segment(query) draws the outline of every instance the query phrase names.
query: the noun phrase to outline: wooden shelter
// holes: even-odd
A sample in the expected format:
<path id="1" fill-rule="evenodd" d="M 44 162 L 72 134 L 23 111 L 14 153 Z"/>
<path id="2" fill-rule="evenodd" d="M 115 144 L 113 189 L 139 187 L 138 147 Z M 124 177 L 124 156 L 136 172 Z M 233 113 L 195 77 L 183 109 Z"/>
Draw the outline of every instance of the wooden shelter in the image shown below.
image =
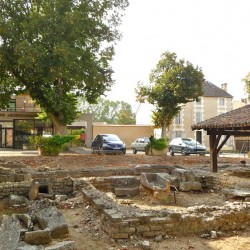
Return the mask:
<path id="1" fill-rule="evenodd" d="M 202 129 L 206 131 L 209 136 L 209 141 L 211 165 L 211 170 L 216 173 L 218 168 L 217 163 L 218 153 L 229 138 L 231 136 L 237 137 L 242 136 L 250 136 L 250 105 L 245 105 L 245 106 L 211 118 L 198 123 L 191 126 L 192 130 L 198 130 Z M 222 139 L 221 141 L 222 136 L 226 136 Z"/>

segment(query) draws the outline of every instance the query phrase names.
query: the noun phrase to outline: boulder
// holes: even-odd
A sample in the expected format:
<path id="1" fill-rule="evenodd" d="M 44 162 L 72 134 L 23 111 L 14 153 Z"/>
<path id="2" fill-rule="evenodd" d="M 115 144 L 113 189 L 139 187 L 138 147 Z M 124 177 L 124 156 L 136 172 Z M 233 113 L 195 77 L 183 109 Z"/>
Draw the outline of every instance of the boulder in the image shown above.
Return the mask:
<path id="1" fill-rule="evenodd" d="M 29 244 L 34 245 L 44 245 L 50 243 L 52 241 L 51 234 L 50 230 L 48 229 L 44 229 L 46 230 L 41 230 L 26 232 L 24 237 L 24 241 Z"/>
<path id="2" fill-rule="evenodd" d="M 53 206 L 54 207 L 49 207 L 42 210 L 34 214 L 37 219 L 39 224 L 42 229 L 49 229 L 51 232 L 51 237 L 54 238 L 63 238 L 67 236 L 69 232 L 68 227 L 68 226 L 65 221 L 63 214 L 57 210 L 57 208 Z"/>
<path id="3" fill-rule="evenodd" d="M 3 215 L 0 218 L 0 248 L 1 250 L 5 250 L 16 249 L 16 248 L 18 245 L 20 234 L 20 224 L 17 218 L 11 216 Z"/>

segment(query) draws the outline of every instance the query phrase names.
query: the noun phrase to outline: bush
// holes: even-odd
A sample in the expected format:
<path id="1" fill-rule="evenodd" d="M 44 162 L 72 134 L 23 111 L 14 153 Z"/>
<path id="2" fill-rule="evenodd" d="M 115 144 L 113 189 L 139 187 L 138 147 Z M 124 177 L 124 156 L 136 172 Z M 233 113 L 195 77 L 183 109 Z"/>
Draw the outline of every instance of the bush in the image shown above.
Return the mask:
<path id="1" fill-rule="evenodd" d="M 160 151 L 161 151 L 165 150 L 168 146 L 168 139 L 164 138 L 161 138 L 157 139 L 153 137 L 155 136 L 150 136 L 149 141 L 150 139 L 150 141 L 146 147 L 146 153 L 147 155 L 149 151 L 153 149 Z"/>
<path id="2" fill-rule="evenodd" d="M 29 137 L 29 143 L 35 145 L 35 147 L 39 149 L 41 154 L 44 155 L 59 155 L 62 149 L 64 144 L 74 140 L 75 136 L 71 135 L 64 136 L 58 135 L 54 135 L 50 137 L 36 136 L 32 137 L 34 136 Z"/>

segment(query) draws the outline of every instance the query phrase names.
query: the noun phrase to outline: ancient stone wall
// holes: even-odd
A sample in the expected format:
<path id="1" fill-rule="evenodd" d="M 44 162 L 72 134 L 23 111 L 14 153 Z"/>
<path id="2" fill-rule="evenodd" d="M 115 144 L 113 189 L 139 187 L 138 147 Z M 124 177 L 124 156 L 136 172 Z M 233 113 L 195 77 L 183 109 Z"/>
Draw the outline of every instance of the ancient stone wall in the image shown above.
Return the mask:
<path id="1" fill-rule="evenodd" d="M 30 187 L 30 181 L 24 181 L 22 182 L 10 182 L 0 183 L 0 199 L 3 199 L 8 197 L 12 194 L 28 197 L 28 195 Z"/>
<path id="2" fill-rule="evenodd" d="M 250 225 L 250 202 L 237 202 L 231 203 L 227 202 L 223 207 L 216 206 L 210 207 L 206 205 L 190 207 L 185 210 L 179 211 L 173 211 L 169 209 L 162 209 L 158 211 L 140 210 L 135 207 L 127 205 L 120 205 L 116 203 L 102 192 L 98 190 L 90 183 L 85 183 L 85 186 L 82 191 L 85 200 L 92 204 L 101 215 L 102 227 L 104 231 L 108 233 L 109 236 L 115 239 L 125 239 L 136 234 L 145 237 L 154 237 L 160 235 L 183 235 L 208 233 L 212 231 L 218 231 L 241 230 L 248 228 Z"/>

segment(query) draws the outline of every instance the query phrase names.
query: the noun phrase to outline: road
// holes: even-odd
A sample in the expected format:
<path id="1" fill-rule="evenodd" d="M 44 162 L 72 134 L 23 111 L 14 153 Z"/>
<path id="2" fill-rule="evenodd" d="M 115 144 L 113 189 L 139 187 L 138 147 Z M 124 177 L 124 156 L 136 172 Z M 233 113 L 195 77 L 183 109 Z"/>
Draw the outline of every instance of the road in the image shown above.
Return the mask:
<path id="1" fill-rule="evenodd" d="M 25 150 L 11 149 L 1 148 L 0 151 L 0 156 L 38 156 L 38 150 Z M 221 153 L 220 152 L 219 157 L 228 157 L 243 158 L 247 158 L 248 156 L 247 154 L 233 153 Z M 75 147 L 70 149 L 71 151 L 82 154 L 91 154 L 91 150 L 90 148 L 80 147 Z M 127 154 L 133 154 L 133 153 L 131 149 L 127 149 Z M 143 152 L 137 152 L 137 154 L 146 154 Z M 206 156 L 209 156 L 209 154 L 206 154 Z"/>

